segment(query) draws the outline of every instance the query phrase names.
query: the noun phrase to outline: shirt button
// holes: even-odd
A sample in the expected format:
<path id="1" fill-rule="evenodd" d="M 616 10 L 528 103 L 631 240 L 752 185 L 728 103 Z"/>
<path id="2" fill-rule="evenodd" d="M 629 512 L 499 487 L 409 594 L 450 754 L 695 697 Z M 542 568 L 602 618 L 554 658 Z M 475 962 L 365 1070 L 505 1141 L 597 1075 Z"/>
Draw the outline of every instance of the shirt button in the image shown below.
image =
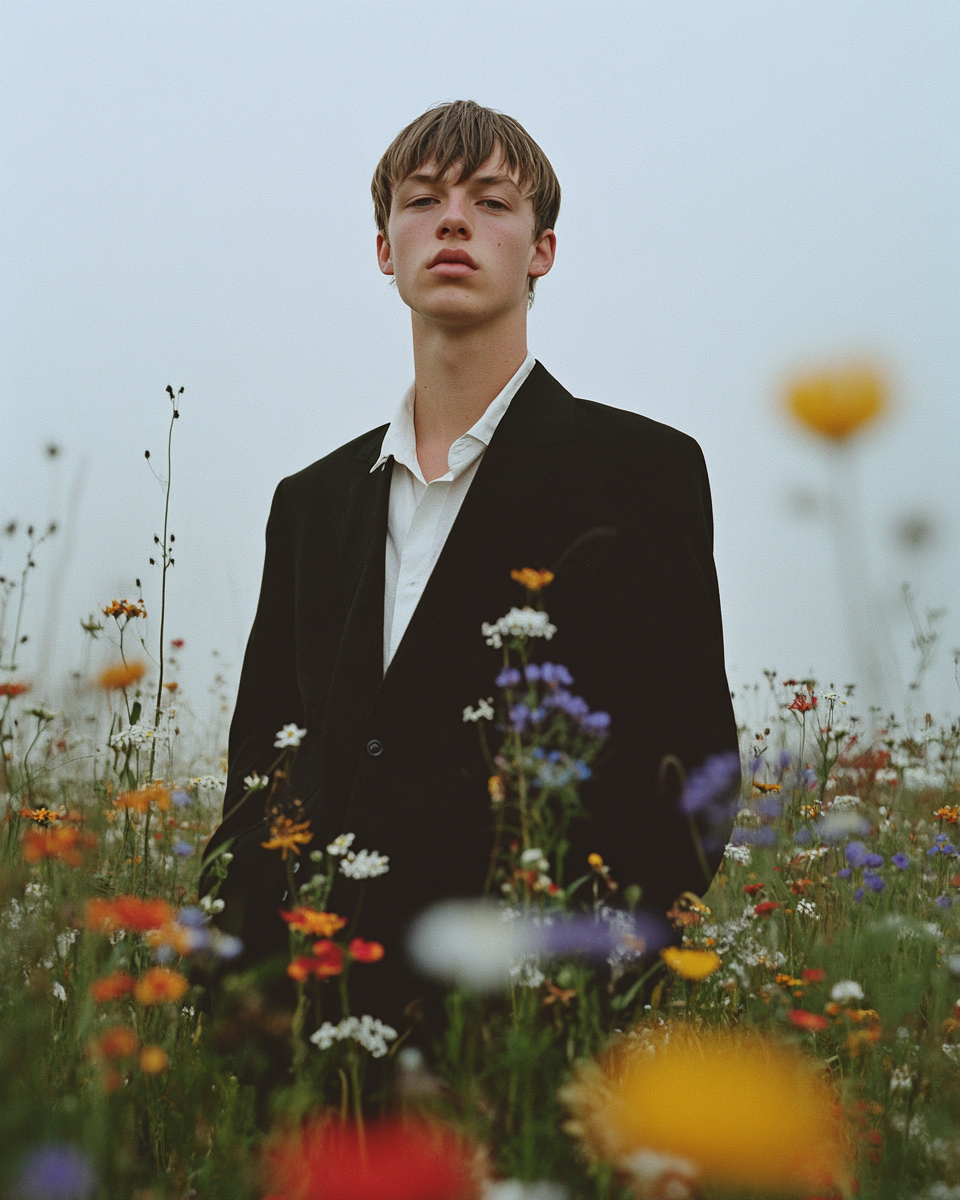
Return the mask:
<path id="1" fill-rule="evenodd" d="M 368 741 L 366 748 L 368 753 L 373 757 L 377 757 L 383 753 L 383 745 L 381 741 L 375 738 Z"/>

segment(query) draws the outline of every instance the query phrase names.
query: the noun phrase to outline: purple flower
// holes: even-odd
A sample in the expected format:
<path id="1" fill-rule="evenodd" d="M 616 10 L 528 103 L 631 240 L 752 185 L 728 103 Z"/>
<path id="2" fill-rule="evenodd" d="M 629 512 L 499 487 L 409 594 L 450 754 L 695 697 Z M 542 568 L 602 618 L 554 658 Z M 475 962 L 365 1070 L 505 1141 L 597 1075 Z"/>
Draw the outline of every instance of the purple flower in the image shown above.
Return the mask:
<path id="1" fill-rule="evenodd" d="M 791 765 L 793 760 L 790 752 L 786 750 L 782 750 L 778 758 L 778 764 L 781 770 L 787 770 Z"/>
<path id="2" fill-rule="evenodd" d="M 559 709 L 576 720 L 580 721 L 589 714 L 589 706 L 582 697 L 573 695 L 568 691 L 562 688 L 551 689 L 543 700 L 544 707 Z"/>
<path id="3" fill-rule="evenodd" d="M 756 811 L 761 815 L 770 818 L 779 818 L 782 814 L 782 805 L 780 801 L 774 798 L 768 797 L 758 801 L 754 806 Z"/>
<path id="4" fill-rule="evenodd" d="M 527 682 L 530 683 L 538 682 L 541 678 L 541 669 L 538 665 L 530 663 L 524 668 L 524 675 Z"/>
<path id="5" fill-rule="evenodd" d="M 777 836 L 775 828 L 769 826 L 765 826 L 758 829 L 739 827 L 733 830 L 730 840 L 732 845 L 740 845 L 762 847 L 768 847 L 775 844 Z"/>
<path id="6" fill-rule="evenodd" d="M 193 854 L 194 849 L 189 843 L 179 837 L 173 844 L 173 851 L 179 858 L 188 858 Z"/>
<path id="7" fill-rule="evenodd" d="M 864 883 L 873 891 L 878 893 L 884 890 L 886 885 L 883 879 L 871 872 L 865 870 L 863 876 Z"/>
<path id="8" fill-rule="evenodd" d="M 521 680 L 520 672 L 516 668 L 506 667 L 498 675 L 495 680 L 496 686 L 501 688 L 514 687 L 520 684 Z"/>
<path id="9" fill-rule="evenodd" d="M 69 1145 L 47 1145 L 32 1151 L 23 1166 L 12 1193 L 18 1200 L 86 1200 L 93 1195 L 96 1188 L 96 1178 L 89 1160 L 81 1150 Z"/>
<path id="10" fill-rule="evenodd" d="M 850 866 L 855 869 L 859 869 L 867 865 L 867 860 L 871 857 L 862 842 L 856 841 L 850 841 L 845 848 L 845 857 Z"/>
<path id="11" fill-rule="evenodd" d="M 901 870 L 905 870 L 909 866 L 910 860 L 906 854 L 901 852 L 892 856 L 891 863 Z"/>
<path id="12" fill-rule="evenodd" d="M 672 940 L 667 925 L 657 918 L 643 913 L 629 914 L 620 910 L 610 910 L 612 921 L 598 920 L 589 915 L 575 916 L 549 924 L 530 926 L 527 935 L 533 943 L 532 949 L 549 956 L 581 955 L 601 959 L 605 958 L 623 944 L 629 936 L 643 942 L 648 950 L 658 949 Z"/>
<path id="13" fill-rule="evenodd" d="M 188 928 L 199 929 L 206 927 L 206 917 L 202 910 L 197 906 L 189 906 L 180 910 L 177 916 L 177 923 Z"/>
<path id="14" fill-rule="evenodd" d="M 852 873 L 850 868 L 846 867 L 839 869 L 837 873 L 838 877 L 846 879 L 851 877 Z"/>
<path id="15" fill-rule="evenodd" d="M 686 780 L 679 801 L 681 811 L 688 817 L 715 806 L 719 802 L 729 802 L 733 794 L 739 791 L 740 781 L 740 759 L 737 751 L 730 751 L 708 757 L 703 764 L 691 771 Z"/>
<path id="16" fill-rule="evenodd" d="M 864 866 L 871 869 L 876 869 L 882 867 L 884 864 L 883 856 L 876 854 L 868 854 L 864 861 Z"/>
<path id="17" fill-rule="evenodd" d="M 540 679 L 549 686 L 561 685 L 567 687 L 573 686 L 574 679 L 567 668 L 560 664 L 544 663 L 540 669 Z"/>
<path id="18" fill-rule="evenodd" d="M 524 703 L 520 702 L 510 708 L 508 715 L 511 725 L 517 733 L 524 733 L 528 728 L 532 722 L 534 716 L 528 706 Z"/>
<path id="19" fill-rule="evenodd" d="M 174 790 L 172 793 L 172 803 L 178 807 L 187 807 L 191 802 L 191 797 L 185 790 Z"/>
<path id="20" fill-rule="evenodd" d="M 943 908 L 948 908 L 952 906 L 952 899 L 945 894 L 941 894 L 934 901 L 937 906 Z"/>
<path id="21" fill-rule="evenodd" d="M 853 898 L 855 903 L 860 903 L 864 897 L 865 892 L 863 887 L 858 887 L 855 892 Z"/>
<path id="22" fill-rule="evenodd" d="M 584 732 L 597 736 L 604 736 L 608 732 L 611 722 L 611 718 L 609 713 L 601 711 L 595 711 L 584 716 L 580 721 L 581 727 Z"/>
<path id="23" fill-rule="evenodd" d="M 801 827 L 795 834 L 795 843 L 798 845 L 808 845 L 812 840 L 812 835 L 809 829 L 805 827 Z"/>
<path id="24" fill-rule="evenodd" d="M 244 946 L 242 940 L 232 935 L 226 935 L 224 934 L 217 937 L 213 945 L 213 951 L 220 959 L 229 960 L 236 958 L 242 953 Z"/>
<path id="25" fill-rule="evenodd" d="M 941 846 L 941 853 L 945 855 L 956 855 L 956 849 L 952 843 L 947 842 Z"/>

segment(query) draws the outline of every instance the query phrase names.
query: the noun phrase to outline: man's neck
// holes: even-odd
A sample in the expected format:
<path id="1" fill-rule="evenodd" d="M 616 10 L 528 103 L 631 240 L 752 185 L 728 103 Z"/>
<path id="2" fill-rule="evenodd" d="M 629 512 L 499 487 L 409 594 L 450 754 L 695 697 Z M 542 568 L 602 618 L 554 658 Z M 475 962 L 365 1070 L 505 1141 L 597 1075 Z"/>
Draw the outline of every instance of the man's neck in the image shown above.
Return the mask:
<path id="1" fill-rule="evenodd" d="M 416 313 L 412 314 L 416 393 L 414 415 L 418 459 L 425 481 L 435 479 L 447 473 L 449 447 L 475 424 L 521 366 L 527 354 L 525 311 L 521 320 L 511 313 L 512 319 L 495 326 L 486 325 L 481 329 L 453 330 L 425 321 Z"/>

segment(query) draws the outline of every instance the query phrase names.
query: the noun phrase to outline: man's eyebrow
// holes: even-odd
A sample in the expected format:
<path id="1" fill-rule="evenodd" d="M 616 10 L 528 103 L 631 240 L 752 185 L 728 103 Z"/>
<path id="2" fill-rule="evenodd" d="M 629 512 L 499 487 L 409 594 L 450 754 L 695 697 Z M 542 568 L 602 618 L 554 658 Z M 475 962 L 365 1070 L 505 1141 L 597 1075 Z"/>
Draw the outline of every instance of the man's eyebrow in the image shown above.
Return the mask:
<path id="1" fill-rule="evenodd" d="M 515 179 L 505 174 L 470 177 L 467 182 L 472 185 L 483 187 L 509 184 L 517 190 L 521 190 Z M 406 183 L 416 184 L 437 185 L 444 177 L 433 174 L 421 173 L 414 173 L 405 178 L 398 187 Z"/>

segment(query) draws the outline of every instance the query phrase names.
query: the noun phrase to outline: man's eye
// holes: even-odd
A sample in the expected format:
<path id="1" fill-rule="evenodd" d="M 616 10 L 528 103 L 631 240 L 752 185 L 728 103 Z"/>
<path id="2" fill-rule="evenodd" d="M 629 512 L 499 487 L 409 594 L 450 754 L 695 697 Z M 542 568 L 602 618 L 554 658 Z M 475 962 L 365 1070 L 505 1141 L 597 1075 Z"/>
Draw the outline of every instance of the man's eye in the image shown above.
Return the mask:
<path id="1" fill-rule="evenodd" d="M 420 197 L 410 201 L 410 206 L 423 208 L 431 205 L 435 203 L 435 199 L 431 197 Z"/>
<path id="2" fill-rule="evenodd" d="M 507 205 L 499 200 L 491 199 L 487 199 L 480 202 L 485 205 L 495 210 L 507 210 Z"/>

